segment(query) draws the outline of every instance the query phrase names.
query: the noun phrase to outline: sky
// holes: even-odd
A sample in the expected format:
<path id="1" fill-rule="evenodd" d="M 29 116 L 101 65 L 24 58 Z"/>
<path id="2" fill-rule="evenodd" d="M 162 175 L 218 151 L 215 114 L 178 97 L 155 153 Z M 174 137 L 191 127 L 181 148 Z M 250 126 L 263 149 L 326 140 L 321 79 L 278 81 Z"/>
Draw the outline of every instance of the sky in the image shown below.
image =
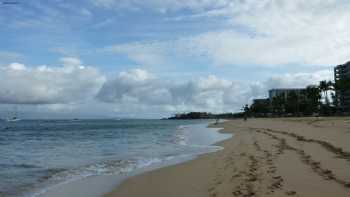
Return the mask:
<path id="1" fill-rule="evenodd" d="M 207 111 L 215 113 L 240 111 L 243 105 L 250 102 L 255 98 L 266 98 L 270 88 L 299 88 L 325 80 L 333 80 L 333 68 L 350 60 L 350 27 L 347 23 L 350 19 L 350 1 L 346 0 L 144 0 L 12 0 L 0 0 L 0 117 L 8 116 L 15 111 L 24 118 L 153 118 L 167 117 L 179 112 L 198 111 Z"/>

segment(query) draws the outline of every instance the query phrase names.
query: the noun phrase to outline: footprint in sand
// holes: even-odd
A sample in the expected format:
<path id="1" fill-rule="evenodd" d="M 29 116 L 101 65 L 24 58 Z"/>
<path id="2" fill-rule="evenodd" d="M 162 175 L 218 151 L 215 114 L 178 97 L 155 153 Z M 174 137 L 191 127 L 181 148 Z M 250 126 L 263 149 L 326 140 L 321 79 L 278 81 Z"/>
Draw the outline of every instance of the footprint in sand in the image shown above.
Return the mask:
<path id="1" fill-rule="evenodd" d="M 294 191 L 289 191 L 285 192 L 287 194 L 285 195 L 291 196 L 296 195 L 296 192 Z"/>

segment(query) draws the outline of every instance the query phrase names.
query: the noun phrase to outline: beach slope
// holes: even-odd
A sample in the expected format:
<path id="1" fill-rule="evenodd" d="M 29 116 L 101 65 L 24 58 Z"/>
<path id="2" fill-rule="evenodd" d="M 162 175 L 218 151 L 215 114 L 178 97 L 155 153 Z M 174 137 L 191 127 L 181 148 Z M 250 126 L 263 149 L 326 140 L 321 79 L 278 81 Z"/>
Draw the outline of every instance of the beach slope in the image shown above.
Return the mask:
<path id="1" fill-rule="evenodd" d="M 130 178 L 105 196 L 110 197 L 181 197 L 256 196 L 288 196 L 327 197 L 331 196 L 344 197 L 350 197 L 350 118 L 299 118 L 297 119 L 251 119 L 246 122 L 239 120 L 227 121 L 218 126 L 223 128 L 223 132 L 233 133 L 234 137 L 220 143 L 224 150 L 204 155 L 194 160 L 185 163 L 167 167 Z"/>

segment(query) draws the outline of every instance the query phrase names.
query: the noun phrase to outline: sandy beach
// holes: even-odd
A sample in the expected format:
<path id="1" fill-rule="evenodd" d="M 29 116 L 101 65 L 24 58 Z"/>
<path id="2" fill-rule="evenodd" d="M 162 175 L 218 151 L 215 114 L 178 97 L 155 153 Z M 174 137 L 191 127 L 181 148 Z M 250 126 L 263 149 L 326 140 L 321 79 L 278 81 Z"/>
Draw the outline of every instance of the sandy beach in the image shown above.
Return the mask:
<path id="1" fill-rule="evenodd" d="M 233 120 L 222 123 L 217 126 L 223 128 L 222 132 L 233 133 L 234 137 L 220 143 L 224 150 L 204 155 L 185 163 L 167 167 L 129 178 L 111 192 L 104 196 L 109 197 L 193 197 L 244 196 L 283 196 L 328 197 L 332 196 L 343 197 L 350 197 L 350 118 L 291 118 L 287 119 L 249 119 L 246 123 L 242 120 Z"/>

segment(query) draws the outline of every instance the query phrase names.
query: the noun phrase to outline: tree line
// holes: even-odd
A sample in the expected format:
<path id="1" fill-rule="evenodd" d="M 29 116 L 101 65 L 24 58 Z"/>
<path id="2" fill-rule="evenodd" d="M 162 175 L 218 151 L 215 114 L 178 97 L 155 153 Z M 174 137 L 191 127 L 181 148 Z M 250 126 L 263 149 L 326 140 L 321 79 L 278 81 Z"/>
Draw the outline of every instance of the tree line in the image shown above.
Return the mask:
<path id="1" fill-rule="evenodd" d="M 266 102 L 254 102 L 250 105 L 243 105 L 242 112 L 234 113 L 230 113 L 214 114 L 206 112 L 193 112 L 177 114 L 167 119 L 216 119 L 221 118 L 225 119 L 234 118 L 241 118 L 249 116 L 258 117 L 270 117 L 293 116 L 316 116 L 320 115 L 325 116 L 340 115 L 342 112 L 339 100 L 337 97 L 336 92 L 343 93 L 350 90 L 350 79 L 339 79 L 336 83 L 324 80 L 319 82 L 319 84 L 315 86 L 308 86 L 297 93 L 296 91 L 291 91 L 286 95 L 277 95 L 271 99 L 259 99 Z"/>
<path id="2" fill-rule="evenodd" d="M 339 100 L 336 96 L 335 91 L 344 91 L 350 88 L 350 84 L 348 80 L 345 80 L 340 82 L 334 83 L 331 81 L 322 81 L 316 86 L 309 86 L 305 89 L 303 89 L 298 93 L 295 91 L 290 91 L 287 96 L 283 95 L 277 95 L 267 102 L 256 102 L 249 106 L 248 105 L 244 106 L 243 110 L 245 114 L 252 116 L 299 116 L 322 115 L 333 115 L 339 112 Z"/>

